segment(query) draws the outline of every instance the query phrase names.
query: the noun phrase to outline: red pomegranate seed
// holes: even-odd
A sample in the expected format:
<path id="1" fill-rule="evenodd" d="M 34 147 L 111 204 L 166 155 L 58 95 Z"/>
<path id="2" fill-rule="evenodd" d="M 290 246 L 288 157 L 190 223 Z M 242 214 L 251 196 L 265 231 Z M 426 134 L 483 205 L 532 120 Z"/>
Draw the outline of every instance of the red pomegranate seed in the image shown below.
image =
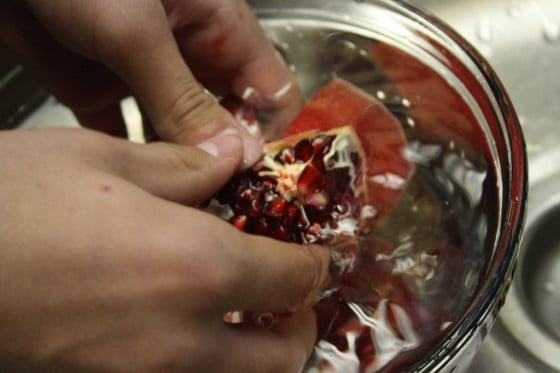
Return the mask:
<path id="1" fill-rule="evenodd" d="M 245 230 L 245 229 L 247 222 L 247 216 L 245 215 L 236 215 L 231 221 L 231 222 L 237 229 L 241 230 Z"/>
<path id="2" fill-rule="evenodd" d="M 324 185 L 323 180 L 323 174 L 315 166 L 309 165 L 304 169 L 299 178 L 297 182 L 297 187 L 299 195 L 306 196 L 312 194 L 319 190 L 323 189 Z"/>
<path id="3" fill-rule="evenodd" d="M 285 213 L 287 204 L 286 200 L 282 199 L 281 197 L 277 196 L 277 197 L 271 200 L 267 205 L 265 209 L 265 213 L 267 216 L 276 217 L 283 217 Z"/>
<path id="4" fill-rule="evenodd" d="M 314 152 L 313 146 L 312 145 L 310 141 L 306 139 L 299 142 L 295 147 L 295 157 L 303 162 L 307 162 L 313 156 Z"/>

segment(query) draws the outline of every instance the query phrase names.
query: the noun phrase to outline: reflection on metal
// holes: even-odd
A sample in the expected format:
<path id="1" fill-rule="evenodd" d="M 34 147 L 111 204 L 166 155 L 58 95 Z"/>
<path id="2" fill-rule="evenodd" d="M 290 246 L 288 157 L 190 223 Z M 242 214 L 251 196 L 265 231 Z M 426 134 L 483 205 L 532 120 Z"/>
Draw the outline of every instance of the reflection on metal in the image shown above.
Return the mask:
<path id="1" fill-rule="evenodd" d="M 516 276 L 497 323 L 484 342 L 471 367 L 471 372 L 514 372 L 523 373 L 560 372 L 560 338 L 557 333 L 560 326 L 560 293 L 558 279 L 560 275 L 560 234 L 558 230 L 558 215 L 550 212 L 560 208 L 560 127 L 557 122 L 560 117 L 560 71 L 557 66 L 560 56 L 560 0 L 408 0 L 442 18 L 468 40 L 486 56 L 504 84 L 520 117 L 526 139 L 529 159 L 529 193 L 526 229 Z M 557 229 L 551 230 L 546 227 L 552 222 Z"/>

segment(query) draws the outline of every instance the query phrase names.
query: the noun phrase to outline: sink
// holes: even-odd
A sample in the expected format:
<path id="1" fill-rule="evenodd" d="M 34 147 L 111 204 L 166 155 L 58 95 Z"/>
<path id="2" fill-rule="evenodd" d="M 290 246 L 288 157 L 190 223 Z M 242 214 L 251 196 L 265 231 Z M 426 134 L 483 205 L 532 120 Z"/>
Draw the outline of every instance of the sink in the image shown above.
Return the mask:
<path id="1" fill-rule="evenodd" d="M 523 127 L 530 161 L 553 149 L 560 139 L 560 130 L 555 119 L 560 117 L 560 106 L 556 103 L 560 92 L 560 71 L 557 67 L 557 62 L 560 58 L 560 2 L 552 0 L 409 0 L 409 2 L 434 14 L 445 21 L 471 43 L 491 64 L 504 84 L 515 106 Z"/>
<path id="2" fill-rule="evenodd" d="M 560 219 L 560 149 L 557 145 L 560 139 L 560 105 L 556 102 L 560 96 L 560 69 L 556 66 L 560 58 L 560 2 L 555 0 L 411 0 L 409 2 L 441 18 L 456 30 L 486 57 L 502 81 L 512 100 L 520 119 L 526 140 L 529 165 L 528 211 L 525 232 L 522 238 L 519 261 L 512 286 L 498 320 L 483 343 L 470 368 L 470 372 L 560 372 L 560 231 L 557 226 Z"/>

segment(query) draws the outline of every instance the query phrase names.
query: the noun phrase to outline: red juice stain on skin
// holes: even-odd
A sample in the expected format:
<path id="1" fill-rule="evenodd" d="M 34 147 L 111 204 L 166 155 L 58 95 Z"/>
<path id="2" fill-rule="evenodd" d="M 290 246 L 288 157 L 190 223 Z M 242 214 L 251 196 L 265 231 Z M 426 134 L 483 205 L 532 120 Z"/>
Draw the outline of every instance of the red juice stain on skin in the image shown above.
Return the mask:
<path id="1" fill-rule="evenodd" d="M 215 37 L 211 42 L 211 46 L 214 57 L 220 57 L 222 53 L 221 54 L 221 50 L 224 44 L 228 37 L 228 34 L 224 32 L 224 33 L 221 34 Z"/>

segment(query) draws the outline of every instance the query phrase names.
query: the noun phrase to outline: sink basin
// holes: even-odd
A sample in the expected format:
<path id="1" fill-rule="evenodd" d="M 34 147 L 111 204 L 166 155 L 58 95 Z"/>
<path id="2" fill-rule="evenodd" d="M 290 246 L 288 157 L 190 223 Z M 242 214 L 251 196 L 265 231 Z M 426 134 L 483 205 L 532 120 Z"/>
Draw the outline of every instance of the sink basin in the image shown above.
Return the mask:
<path id="1" fill-rule="evenodd" d="M 495 69 L 511 98 L 520 118 L 526 141 L 529 164 L 528 212 L 525 233 L 522 239 L 518 267 L 512 287 L 497 322 L 483 343 L 470 368 L 471 372 L 560 372 L 560 232 L 557 227 L 560 216 L 560 149 L 557 145 L 560 139 L 560 127 L 557 120 L 560 116 L 560 106 L 556 103 L 560 95 L 560 72 L 556 64 L 560 59 L 560 1 L 554 0 L 410 0 L 417 6 L 425 9 L 447 22 L 483 54 Z"/>

